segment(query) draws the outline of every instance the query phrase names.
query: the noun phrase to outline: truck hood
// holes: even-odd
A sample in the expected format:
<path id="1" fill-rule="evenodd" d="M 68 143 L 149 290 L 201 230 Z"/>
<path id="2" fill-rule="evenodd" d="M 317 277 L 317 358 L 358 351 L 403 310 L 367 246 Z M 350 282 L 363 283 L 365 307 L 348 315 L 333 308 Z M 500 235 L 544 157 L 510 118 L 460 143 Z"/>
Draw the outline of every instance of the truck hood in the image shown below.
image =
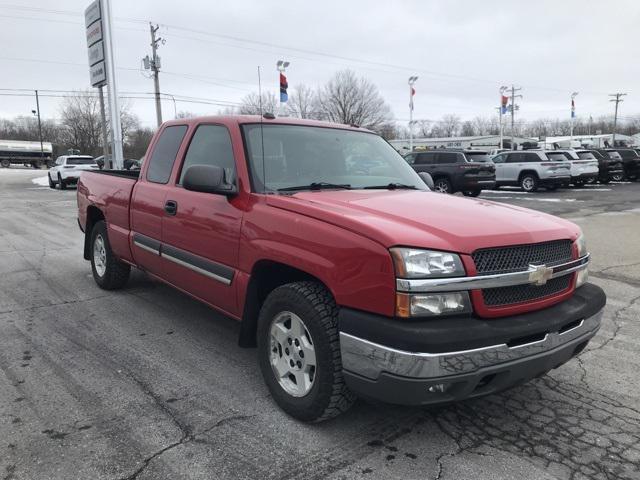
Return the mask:
<path id="1" fill-rule="evenodd" d="M 360 234 L 380 243 L 387 248 L 394 246 L 408 246 L 435 249 L 469 254 L 479 248 L 533 243 L 563 239 L 575 240 L 581 231 L 575 224 L 557 217 L 536 211 L 479 199 L 471 199 L 457 196 L 425 191 L 401 190 L 352 190 L 326 191 L 315 192 L 299 192 L 292 195 L 275 195 L 267 197 L 267 203 L 271 206 L 314 218 Z"/>

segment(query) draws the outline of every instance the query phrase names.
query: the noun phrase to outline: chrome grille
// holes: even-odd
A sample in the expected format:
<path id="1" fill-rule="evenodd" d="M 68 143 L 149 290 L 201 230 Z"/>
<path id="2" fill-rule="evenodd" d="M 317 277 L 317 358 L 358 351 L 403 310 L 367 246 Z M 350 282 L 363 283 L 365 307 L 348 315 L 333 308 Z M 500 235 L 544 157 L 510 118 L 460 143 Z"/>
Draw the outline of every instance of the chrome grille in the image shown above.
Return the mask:
<path id="1" fill-rule="evenodd" d="M 477 250 L 472 255 L 478 275 L 487 275 L 503 273 L 508 273 L 527 270 L 530 264 L 543 264 L 549 266 L 563 263 L 572 260 L 572 243 L 568 240 L 555 241 L 533 244 L 484 249 Z"/>
<path id="2" fill-rule="evenodd" d="M 564 263 L 572 260 L 572 243 L 568 240 L 555 241 L 533 244 L 476 250 L 472 255 L 478 276 L 522 271 L 526 271 L 531 264 L 552 266 Z M 483 299 L 486 306 L 501 306 L 526 302 L 546 298 L 565 291 L 570 287 L 573 275 L 567 275 L 548 281 L 544 286 L 529 285 L 531 284 L 487 289 L 482 290 Z"/>
<path id="3" fill-rule="evenodd" d="M 521 285 L 488 289 L 481 290 L 485 305 L 490 306 L 500 306 L 513 304 L 542 299 L 564 291 L 570 287 L 572 275 L 566 275 L 550 280 L 544 285 L 540 286 L 532 285 Z"/>

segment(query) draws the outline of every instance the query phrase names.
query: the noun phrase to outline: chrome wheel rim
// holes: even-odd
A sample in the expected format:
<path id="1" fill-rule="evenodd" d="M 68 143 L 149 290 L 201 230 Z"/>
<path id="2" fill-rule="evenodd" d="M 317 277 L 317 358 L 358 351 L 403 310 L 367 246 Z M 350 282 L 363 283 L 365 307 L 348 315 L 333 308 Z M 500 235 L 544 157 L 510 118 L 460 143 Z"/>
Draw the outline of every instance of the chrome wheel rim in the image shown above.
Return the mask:
<path id="1" fill-rule="evenodd" d="M 94 266 L 97 273 L 101 278 L 106 270 L 106 254 L 105 243 L 103 238 L 101 234 L 98 234 L 95 239 L 93 249 L 93 254 Z"/>
<path id="2" fill-rule="evenodd" d="M 448 193 L 449 189 L 448 190 L 448 185 L 444 182 L 436 182 L 435 186 L 434 187 L 435 191 L 442 193 Z"/>
<path id="3" fill-rule="evenodd" d="M 617 174 L 611 177 L 613 181 L 617 181 L 618 182 L 623 180 L 623 175 L 619 175 Z"/>
<path id="4" fill-rule="evenodd" d="M 313 387 L 316 375 L 316 356 L 312 338 L 303 321 L 295 313 L 284 311 L 276 315 L 272 321 L 270 329 L 270 349 L 269 358 L 272 370 L 280 386 L 290 395 L 296 397 L 302 397 L 308 394 Z"/>
<path id="5" fill-rule="evenodd" d="M 522 186 L 524 190 L 529 191 L 533 189 L 534 183 L 533 179 L 530 177 L 525 177 L 522 182 Z"/>

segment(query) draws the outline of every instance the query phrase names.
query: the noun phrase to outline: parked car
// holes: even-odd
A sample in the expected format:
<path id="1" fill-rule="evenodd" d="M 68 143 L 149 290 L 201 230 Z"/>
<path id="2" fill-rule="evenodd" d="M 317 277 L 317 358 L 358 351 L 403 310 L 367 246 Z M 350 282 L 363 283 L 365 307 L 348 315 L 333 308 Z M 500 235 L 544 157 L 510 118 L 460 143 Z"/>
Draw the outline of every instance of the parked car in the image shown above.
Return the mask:
<path id="1" fill-rule="evenodd" d="M 598 163 L 599 173 L 597 179 L 604 184 L 608 183 L 612 180 L 619 181 L 624 177 L 623 161 L 617 152 L 611 152 L 616 154 L 618 158 L 612 157 L 609 152 L 593 149 L 586 149 L 584 150 L 576 150 L 578 157 L 583 160 L 597 159 Z M 587 181 L 588 184 L 593 182 Z"/>
<path id="2" fill-rule="evenodd" d="M 492 158 L 496 171 L 496 186 L 520 186 L 524 192 L 535 192 L 540 186 L 552 191 L 571 181 L 571 166 L 565 158 L 550 159 L 545 151 L 531 150 L 525 151 L 511 151 L 498 154 Z"/>
<path id="3" fill-rule="evenodd" d="M 493 149 L 488 152 L 489 157 L 491 158 L 496 155 L 500 153 L 507 152 L 511 151 L 511 149 L 501 148 L 496 148 L 498 149 Z"/>
<path id="4" fill-rule="evenodd" d="M 429 173 L 433 179 L 435 190 L 442 193 L 454 193 L 460 191 L 466 196 L 478 196 L 482 189 L 489 189 L 495 187 L 495 167 L 485 152 L 474 150 L 433 150 L 424 152 L 416 152 L 405 155 L 405 160 L 412 166 L 415 171 Z"/>
<path id="5" fill-rule="evenodd" d="M 70 184 L 76 184 L 82 172 L 89 170 L 98 170 L 98 166 L 93 157 L 80 155 L 64 155 L 57 158 L 54 165 L 48 170 L 48 180 L 50 188 L 55 188 L 58 184 L 61 189 L 65 189 Z"/>
<path id="6" fill-rule="evenodd" d="M 617 152 L 623 159 L 624 172 L 626 178 L 633 181 L 637 181 L 640 177 L 640 154 L 636 150 L 629 148 L 617 148 L 613 149 L 605 149 L 609 152 Z"/>
<path id="7" fill-rule="evenodd" d="M 258 363 L 273 400 L 292 416 L 305 421 L 323 421 L 346 410 L 358 395 L 393 403 L 419 405 L 444 403 L 494 393 L 542 375 L 581 352 L 599 328 L 606 297 L 601 287 L 587 283 L 588 250 L 578 225 L 538 211 L 431 192 L 420 177 L 384 139 L 364 129 L 308 120 L 261 118 L 253 115 L 177 119 L 163 124 L 155 134 L 141 172 L 95 170 L 82 175 L 78 188 L 78 224 L 85 234 L 84 252 L 98 286 L 107 290 L 124 288 L 133 265 L 240 321 L 239 345 L 258 347 Z M 359 159 L 374 158 L 380 163 L 372 172 L 358 166 L 355 151 Z"/>
<path id="8" fill-rule="evenodd" d="M 552 160 L 569 160 L 571 167 L 571 176 L 570 183 L 577 187 L 581 187 L 586 183 L 592 182 L 596 180 L 599 174 L 599 163 L 596 158 L 582 159 L 580 158 L 575 150 L 569 149 L 556 149 L 546 151 L 548 158 Z"/>

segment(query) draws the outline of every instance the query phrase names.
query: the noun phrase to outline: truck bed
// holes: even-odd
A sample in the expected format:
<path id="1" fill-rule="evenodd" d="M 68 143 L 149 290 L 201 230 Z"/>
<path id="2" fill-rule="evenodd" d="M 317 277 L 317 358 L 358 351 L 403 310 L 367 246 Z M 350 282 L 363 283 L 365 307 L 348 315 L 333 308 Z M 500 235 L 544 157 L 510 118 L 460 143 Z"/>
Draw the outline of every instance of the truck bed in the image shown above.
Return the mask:
<path id="1" fill-rule="evenodd" d="M 93 171 L 93 173 L 116 176 L 120 177 L 138 179 L 140 174 L 140 170 L 125 170 L 105 169 Z"/>

